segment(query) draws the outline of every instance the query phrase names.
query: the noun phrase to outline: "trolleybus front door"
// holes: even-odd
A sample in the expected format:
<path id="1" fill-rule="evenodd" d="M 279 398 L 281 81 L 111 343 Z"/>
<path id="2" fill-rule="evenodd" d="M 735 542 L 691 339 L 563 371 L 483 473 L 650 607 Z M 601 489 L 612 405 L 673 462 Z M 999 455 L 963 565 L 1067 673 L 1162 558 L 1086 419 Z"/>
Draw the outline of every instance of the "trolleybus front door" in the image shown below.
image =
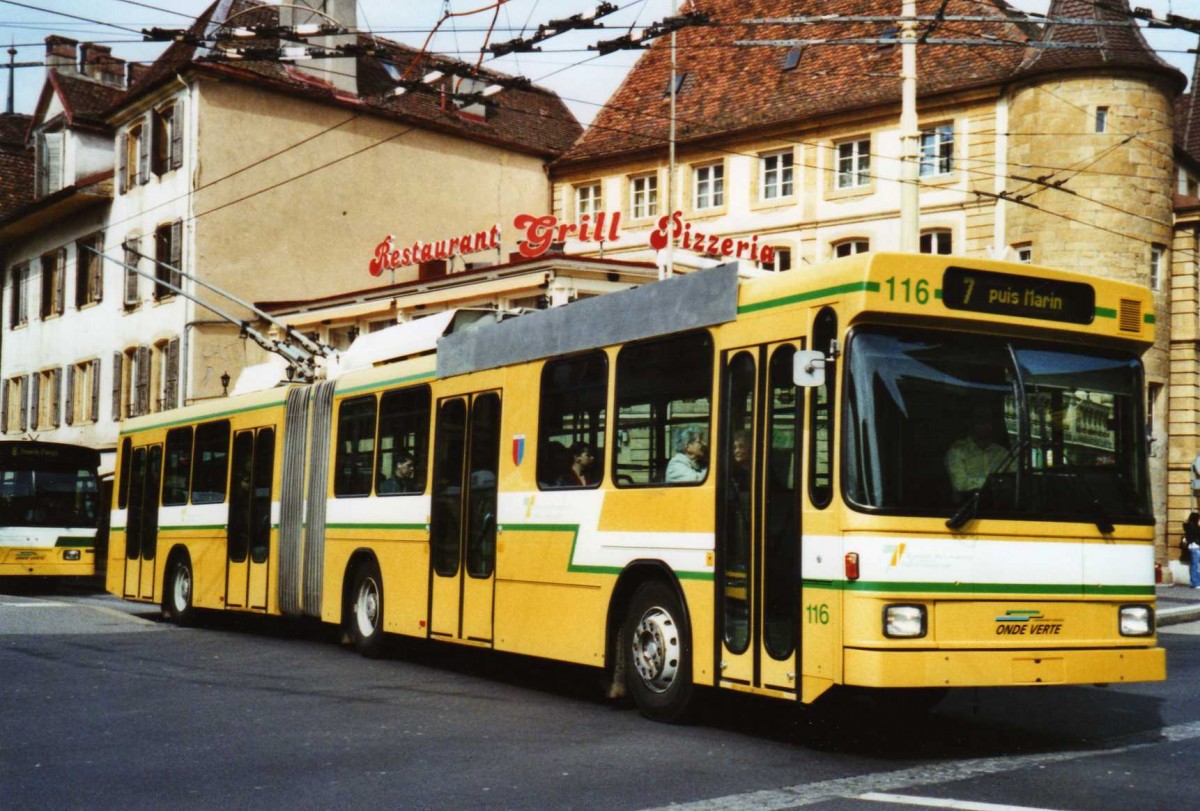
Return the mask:
<path id="1" fill-rule="evenodd" d="M 799 457 L 803 400 L 793 383 L 792 366 L 800 341 L 727 351 L 722 364 L 722 402 L 718 484 L 717 621 L 720 637 L 719 671 L 724 682 L 790 692 L 798 691 L 800 563 Z"/>
<path id="2" fill-rule="evenodd" d="M 230 491 L 227 531 L 227 566 L 226 607 L 265 610 L 267 606 L 275 432 L 271 427 L 237 432 L 234 437 L 232 463 L 233 479 Z"/>
<path id="3" fill-rule="evenodd" d="M 439 402 L 434 453 L 434 481 L 431 512 L 431 593 L 430 634 L 435 637 L 490 644 L 492 640 L 495 572 L 497 484 L 500 440 L 500 395 L 496 391 L 448 398 Z"/>
<path id="4" fill-rule="evenodd" d="M 158 513 L 163 451 L 161 444 L 133 449 L 131 460 L 124 462 L 131 465 L 126 524 L 126 541 L 124 597 L 134 599 L 154 599 L 155 569 L 159 517 Z"/>

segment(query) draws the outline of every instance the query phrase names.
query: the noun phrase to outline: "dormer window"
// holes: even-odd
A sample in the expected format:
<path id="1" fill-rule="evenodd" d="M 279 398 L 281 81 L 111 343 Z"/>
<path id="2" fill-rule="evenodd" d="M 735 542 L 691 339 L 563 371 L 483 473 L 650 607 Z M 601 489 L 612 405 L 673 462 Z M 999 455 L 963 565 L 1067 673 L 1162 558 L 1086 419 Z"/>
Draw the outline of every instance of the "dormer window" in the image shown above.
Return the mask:
<path id="1" fill-rule="evenodd" d="M 36 140 L 37 162 L 37 196 L 44 196 L 64 188 L 64 133 L 59 131 L 38 133 Z"/>

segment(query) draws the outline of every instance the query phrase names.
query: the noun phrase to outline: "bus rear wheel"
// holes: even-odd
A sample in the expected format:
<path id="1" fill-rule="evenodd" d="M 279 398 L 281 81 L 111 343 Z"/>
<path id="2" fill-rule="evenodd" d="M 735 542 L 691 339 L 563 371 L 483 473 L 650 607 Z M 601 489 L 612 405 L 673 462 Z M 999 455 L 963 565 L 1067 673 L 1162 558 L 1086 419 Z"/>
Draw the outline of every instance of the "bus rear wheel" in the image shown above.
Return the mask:
<path id="1" fill-rule="evenodd" d="M 628 690 L 642 714 L 653 720 L 671 723 L 685 720 L 694 695 L 692 679 L 690 634 L 682 607 L 674 591 L 664 583 L 653 581 L 641 585 L 632 598 L 622 636 L 627 655 L 626 676 Z"/>
<path id="2" fill-rule="evenodd" d="M 375 657 L 382 653 L 384 594 L 382 579 L 378 565 L 373 560 L 361 563 L 355 567 L 346 612 L 346 624 L 353 647 L 361 654 L 368 657 Z"/>
<path id="3" fill-rule="evenodd" d="M 189 625 L 194 621 L 195 611 L 192 601 L 194 579 L 190 561 L 186 555 L 178 555 L 172 559 L 169 565 L 162 605 L 162 611 L 164 618 L 181 626 Z"/>

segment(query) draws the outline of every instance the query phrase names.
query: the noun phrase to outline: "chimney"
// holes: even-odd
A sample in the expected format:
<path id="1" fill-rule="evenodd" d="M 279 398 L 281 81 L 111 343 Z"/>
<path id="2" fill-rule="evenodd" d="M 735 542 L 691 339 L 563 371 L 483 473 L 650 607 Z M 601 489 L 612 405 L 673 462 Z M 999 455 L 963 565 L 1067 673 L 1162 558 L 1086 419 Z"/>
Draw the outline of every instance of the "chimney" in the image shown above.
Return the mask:
<path id="1" fill-rule="evenodd" d="M 132 87 L 144 77 L 150 71 L 150 66 L 146 64 L 134 62 L 130 62 L 126 64 L 127 70 L 127 87 Z"/>
<path id="2" fill-rule="evenodd" d="M 57 35 L 50 35 L 45 38 L 45 45 L 46 49 L 45 62 L 47 73 L 54 71 L 65 73 L 77 73 L 76 60 L 76 47 L 79 41 Z"/>
<path id="3" fill-rule="evenodd" d="M 83 74 L 88 77 L 114 87 L 124 87 L 125 81 L 125 60 L 111 56 L 111 48 L 93 43 L 82 43 L 79 48 Z"/>
<path id="4" fill-rule="evenodd" d="M 344 35 L 309 37 L 302 40 L 284 41 L 285 46 L 309 46 L 319 49 L 333 49 L 341 45 L 352 45 L 357 43 L 357 34 L 353 32 L 356 27 L 356 0 L 293 0 L 293 5 L 279 5 L 280 25 L 286 27 L 305 25 L 335 25 L 350 29 L 352 33 Z M 343 58 L 327 58 L 295 61 L 296 69 L 333 86 L 336 91 L 358 97 L 357 66 L 357 57 L 350 56 Z"/>

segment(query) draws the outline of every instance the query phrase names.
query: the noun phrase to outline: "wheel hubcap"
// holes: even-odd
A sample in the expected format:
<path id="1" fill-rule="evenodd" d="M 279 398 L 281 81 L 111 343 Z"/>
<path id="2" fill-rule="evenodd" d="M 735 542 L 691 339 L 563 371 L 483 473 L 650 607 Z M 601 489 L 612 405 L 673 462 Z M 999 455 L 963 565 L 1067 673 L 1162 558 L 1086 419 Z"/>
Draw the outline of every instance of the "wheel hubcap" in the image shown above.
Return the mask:
<path id="1" fill-rule="evenodd" d="M 174 584 L 174 591 L 175 607 L 177 612 L 185 611 L 190 603 L 191 585 L 191 578 L 189 570 L 185 567 L 181 566 L 176 569 Z"/>
<path id="2" fill-rule="evenodd" d="M 632 637 L 632 661 L 637 672 L 648 688 L 657 693 L 665 692 L 671 687 L 677 673 L 681 654 L 679 636 L 674 620 L 664 609 L 656 607 L 646 611 L 635 628 Z"/>
<path id="3" fill-rule="evenodd" d="M 370 636 L 375 632 L 379 606 L 379 598 L 378 587 L 374 579 L 368 578 L 361 584 L 356 601 L 355 613 L 360 634 L 365 638 Z"/>

